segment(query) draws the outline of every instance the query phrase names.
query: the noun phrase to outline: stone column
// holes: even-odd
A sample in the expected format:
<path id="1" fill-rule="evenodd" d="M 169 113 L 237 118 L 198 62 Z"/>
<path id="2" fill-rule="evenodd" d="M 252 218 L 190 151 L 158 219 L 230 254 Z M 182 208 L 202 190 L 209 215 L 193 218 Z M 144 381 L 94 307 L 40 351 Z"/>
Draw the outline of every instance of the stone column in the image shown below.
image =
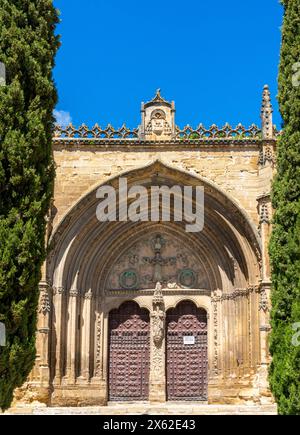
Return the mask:
<path id="1" fill-rule="evenodd" d="M 262 243 L 262 281 L 259 290 L 259 307 L 260 329 L 260 361 L 261 365 L 259 371 L 259 381 L 258 379 L 261 401 L 264 403 L 272 402 L 272 396 L 269 389 L 268 378 L 268 368 L 270 363 L 269 344 L 269 335 L 271 330 L 270 323 L 271 295 L 271 271 L 269 255 L 268 251 L 272 227 L 271 229 L 272 208 L 270 195 L 264 195 L 258 198 L 260 221 L 260 231 Z"/>
<path id="2" fill-rule="evenodd" d="M 41 386 L 44 387 L 49 388 L 50 377 L 49 366 L 49 344 L 50 322 L 51 305 L 50 300 L 50 285 L 46 282 L 41 282 L 39 286 L 40 290 L 40 295 L 38 315 L 38 338 L 37 340 L 40 359 L 40 376 Z"/>
<path id="3" fill-rule="evenodd" d="M 50 285 L 46 281 L 42 281 L 39 285 L 40 292 L 38 310 L 38 318 L 36 338 L 36 359 L 34 368 L 31 373 L 29 379 L 29 390 L 34 396 L 35 400 L 48 405 L 50 402 L 50 381 L 49 346 L 50 323 L 51 307 L 50 293 L 51 291 Z M 23 398 L 27 402 L 26 392 Z M 29 402 L 31 398 L 28 396 Z"/>
<path id="4" fill-rule="evenodd" d="M 91 338 L 91 308 L 93 293 L 90 291 L 83 296 L 83 326 L 82 333 L 81 366 L 81 380 L 88 382 L 90 378 L 90 364 L 91 350 L 90 346 Z"/>
<path id="5" fill-rule="evenodd" d="M 77 304 L 79 293 L 78 289 L 72 289 L 69 294 L 68 317 L 68 327 L 67 350 L 67 368 L 66 377 L 69 384 L 74 385 L 76 380 L 76 348 L 77 326 Z"/>
<path id="6" fill-rule="evenodd" d="M 260 314 L 260 326 L 261 348 L 261 364 L 268 364 L 270 360 L 268 346 L 268 334 L 270 330 L 270 309 L 271 287 L 271 271 L 269 255 L 269 245 L 271 234 L 271 222 L 272 208 L 270 195 L 264 195 L 258 198 L 260 221 L 260 231 L 262 243 L 262 282 L 259 290 L 260 296 L 259 308 Z"/>
<path id="7" fill-rule="evenodd" d="M 91 385 L 98 389 L 99 394 L 97 400 L 97 404 L 101 406 L 106 406 L 108 401 L 108 375 L 107 371 L 108 361 L 108 355 L 109 351 L 108 346 L 108 313 L 102 311 L 104 307 L 101 307 L 99 303 L 96 302 L 95 308 L 96 308 L 95 324 L 94 329 L 94 371 L 93 376 L 91 380 Z"/>
<path id="8" fill-rule="evenodd" d="M 63 361 L 62 340 L 63 335 L 64 331 L 64 323 L 63 318 L 64 320 L 63 310 L 65 290 L 63 287 L 53 288 L 53 292 L 54 302 L 53 300 L 54 308 L 54 313 L 53 342 L 56 343 L 55 362 L 55 374 L 54 385 L 60 385 L 62 380 L 63 373 L 63 369 L 62 365 Z"/>
<path id="9" fill-rule="evenodd" d="M 160 283 L 158 283 L 153 298 L 153 310 L 151 314 L 151 329 L 150 338 L 151 342 L 150 349 L 150 374 L 149 397 L 150 403 L 162 403 L 166 402 L 166 377 L 165 368 L 166 364 L 165 357 L 165 334 L 165 317 L 166 319 L 164 300 Z"/>

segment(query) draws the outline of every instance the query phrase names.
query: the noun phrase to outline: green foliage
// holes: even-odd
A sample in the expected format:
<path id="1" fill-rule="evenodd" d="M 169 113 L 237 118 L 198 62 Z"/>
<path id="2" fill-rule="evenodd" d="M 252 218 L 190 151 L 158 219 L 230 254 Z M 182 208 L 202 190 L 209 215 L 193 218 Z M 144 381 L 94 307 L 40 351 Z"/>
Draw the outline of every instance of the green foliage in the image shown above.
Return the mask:
<path id="1" fill-rule="evenodd" d="M 53 191 L 54 169 L 52 154 L 53 110 L 56 104 L 57 97 L 52 75 L 55 55 L 59 45 L 58 37 L 54 33 L 59 18 L 51 0 L 0 0 L 0 61 L 5 62 L 7 73 L 7 86 L 0 87 L 0 321 L 5 323 L 7 330 L 7 346 L 0 349 L 0 408 L 5 409 L 10 406 L 14 389 L 23 384 L 33 366 L 35 358 L 35 344 L 36 316 L 41 265 L 45 258 L 45 219 Z"/>
<path id="2" fill-rule="evenodd" d="M 278 173 L 273 188 L 273 204 L 276 211 L 274 221 L 274 230 L 270 247 L 273 274 L 272 311 L 272 319 L 271 352 L 273 359 L 270 371 L 270 379 L 271 387 L 279 406 L 280 414 L 295 414 L 300 415 L 300 347 L 293 345 L 293 337 L 295 333 L 293 325 L 300 322 L 300 88 L 297 84 L 296 76 L 300 60 L 300 0 L 283 0 L 284 10 L 284 22 L 282 32 L 282 40 L 281 59 L 279 79 L 279 102 L 284 124 L 284 131 L 278 145 Z"/>

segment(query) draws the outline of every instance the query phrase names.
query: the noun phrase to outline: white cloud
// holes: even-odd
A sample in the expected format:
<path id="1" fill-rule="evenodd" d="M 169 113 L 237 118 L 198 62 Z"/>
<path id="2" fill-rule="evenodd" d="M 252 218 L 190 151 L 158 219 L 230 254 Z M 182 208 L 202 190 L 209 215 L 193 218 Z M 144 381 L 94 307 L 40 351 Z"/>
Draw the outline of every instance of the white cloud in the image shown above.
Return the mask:
<path id="1" fill-rule="evenodd" d="M 72 121 L 72 118 L 69 112 L 63 111 L 54 110 L 54 116 L 56 120 L 56 123 L 61 126 L 64 127 L 68 126 Z"/>

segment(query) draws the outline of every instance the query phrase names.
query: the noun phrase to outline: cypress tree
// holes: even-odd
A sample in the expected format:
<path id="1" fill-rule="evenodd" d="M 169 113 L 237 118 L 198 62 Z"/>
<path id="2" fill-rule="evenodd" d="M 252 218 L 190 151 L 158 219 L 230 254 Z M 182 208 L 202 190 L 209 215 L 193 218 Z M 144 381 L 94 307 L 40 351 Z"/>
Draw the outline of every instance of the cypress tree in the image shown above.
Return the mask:
<path id="1" fill-rule="evenodd" d="M 54 167 L 52 154 L 53 112 L 57 99 L 56 91 L 52 76 L 55 55 L 59 45 L 58 37 L 54 34 L 58 19 L 58 14 L 51 0 L 0 0 L 0 61 L 6 65 L 7 79 L 6 86 L 0 86 L 0 321 L 5 323 L 7 331 L 7 346 L 0 349 L 0 408 L 6 409 L 10 406 L 15 388 L 22 385 L 33 367 L 35 358 L 35 341 L 40 272 L 45 256 L 45 221 L 53 191 Z"/>
<path id="2" fill-rule="evenodd" d="M 273 187 L 273 204 L 275 209 L 274 228 L 270 249 L 273 274 L 272 309 L 272 330 L 270 347 L 273 360 L 270 371 L 270 383 L 281 414 L 300 414 L 300 341 L 296 333 L 299 329 L 300 315 L 300 0 L 284 0 L 284 21 L 282 31 L 282 39 L 281 58 L 279 78 L 279 101 L 283 122 L 283 134 L 279 141 L 278 148 L 278 172 Z"/>

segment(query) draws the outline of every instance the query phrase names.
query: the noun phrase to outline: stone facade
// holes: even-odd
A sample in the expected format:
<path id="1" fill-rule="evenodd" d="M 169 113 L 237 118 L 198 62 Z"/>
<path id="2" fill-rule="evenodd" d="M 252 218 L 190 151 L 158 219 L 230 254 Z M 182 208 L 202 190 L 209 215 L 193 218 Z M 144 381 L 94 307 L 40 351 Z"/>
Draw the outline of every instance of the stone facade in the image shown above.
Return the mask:
<path id="1" fill-rule="evenodd" d="M 268 87 L 263 92 L 262 128 L 226 127 L 205 129 L 201 124 L 195 131 L 189 127 L 181 130 L 175 125 L 175 105 L 164 100 L 159 91 L 153 101 L 142 105 L 142 123 L 138 129 L 131 131 L 124 126 L 121 130 L 80 127 L 58 128 L 52 144 L 57 170 L 54 200 L 48 219 L 47 243 L 50 249 L 47 261 L 43 268 L 37 337 L 37 362 L 28 382 L 16 395 L 19 400 L 43 402 L 55 406 L 98 406 L 107 404 L 109 397 L 109 314 L 127 301 L 134 301 L 150 313 L 151 333 L 149 402 L 162 403 L 166 401 L 165 317 L 168 310 L 187 300 L 206 310 L 208 321 L 208 403 L 213 404 L 265 404 L 273 402 L 267 382 L 267 371 L 270 360 L 268 349 L 270 298 L 270 269 L 268 253 L 272 214 L 270 191 L 275 169 L 276 133 L 272 123 L 272 109 Z M 205 193 L 205 228 L 200 234 L 188 234 L 181 223 L 147 222 L 111 222 L 101 223 L 96 219 L 97 191 L 101 185 L 110 185 L 118 189 L 119 176 L 127 177 L 129 186 L 142 185 L 148 189 L 153 185 L 203 186 Z M 159 235 L 165 244 L 161 252 L 151 246 Z M 159 261 L 151 260 L 155 253 L 159 255 Z"/>

